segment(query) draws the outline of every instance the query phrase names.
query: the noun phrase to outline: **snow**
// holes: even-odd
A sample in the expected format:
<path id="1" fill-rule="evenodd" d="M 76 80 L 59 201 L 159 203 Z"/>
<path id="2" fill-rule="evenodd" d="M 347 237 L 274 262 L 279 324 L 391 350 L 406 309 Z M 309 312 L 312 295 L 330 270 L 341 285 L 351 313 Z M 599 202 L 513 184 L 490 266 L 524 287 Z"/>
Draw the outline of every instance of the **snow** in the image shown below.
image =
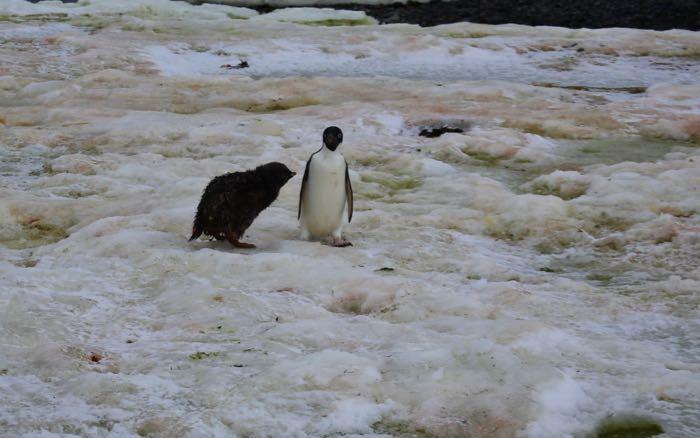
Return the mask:
<path id="1" fill-rule="evenodd" d="M 376 20 L 367 16 L 364 12 L 360 11 L 338 10 L 330 9 L 308 8 L 298 7 L 300 8 L 289 8 L 277 9 L 269 13 L 257 16 L 256 19 L 265 20 L 275 20 L 284 22 L 313 23 L 335 20 L 342 23 L 355 24 L 377 24 Z"/>
<path id="2" fill-rule="evenodd" d="M 659 422 L 672 437 L 700 434 L 698 306 L 700 236 L 699 63 L 693 53 L 700 45 L 698 33 L 620 29 L 582 30 L 460 24 L 430 28 L 403 25 L 325 26 L 365 16 L 298 8 L 259 16 L 256 11 L 155 0 L 33 4 L 8 0 L 0 8 L 0 48 L 0 429 L 12 435 L 315 436 L 326 435 L 583 436 L 608 416 L 634 414 Z M 344 228 L 354 247 L 339 249 L 300 240 L 296 214 L 300 177 L 293 178 L 245 236 L 259 248 L 245 251 L 220 242 L 186 242 L 200 191 L 213 176 L 275 160 L 300 173 L 328 125 L 341 126 L 346 138 L 340 149 L 348 161 L 355 194 L 354 221 Z M 422 128 L 460 125 L 466 131 L 429 139 L 418 135 Z M 224 68 L 245 60 L 249 68 Z"/>

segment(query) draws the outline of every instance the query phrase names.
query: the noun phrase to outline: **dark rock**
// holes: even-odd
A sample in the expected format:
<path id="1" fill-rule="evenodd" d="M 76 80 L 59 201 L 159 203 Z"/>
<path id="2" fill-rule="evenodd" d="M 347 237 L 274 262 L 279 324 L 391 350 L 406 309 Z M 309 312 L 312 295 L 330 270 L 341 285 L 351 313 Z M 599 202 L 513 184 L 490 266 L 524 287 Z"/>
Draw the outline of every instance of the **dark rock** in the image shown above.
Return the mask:
<path id="1" fill-rule="evenodd" d="M 229 64 L 224 64 L 220 66 L 221 68 L 232 69 L 239 69 L 248 68 L 249 66 L 248 62 L 246 61 L 240 61 L 239 64 L 235 65 Z"/>
<path id="2" fill-rule="evenodd" d="M 463 133 L 464 131 L 463 129 L 455 127 L 443 126 L 442 127 L 430 128 L 425 128 L 420 131 L 419 135 L 425 137 L 432 138 L 439 137 L 445 133 Z"/>
<path id="3" fill-rule="evenodd" d="M 339 9 L 362 10 L 382 23 L 406 23 L 430 26 L 465 21 L 489 24 L 499 24 L 512 23 L 539 26 L 543 25 L 573 28 L 595 28 L 622 27 L 661 30 L 676 29 L 700 30 L 700 0 L 620 0 L 616 1 L 604 0 L 532 0 L 528 1 L 516 0 L 472 0 L 434 1 L 427 3 L 408 2 L 379 5 L 369 5 L 347 4 L 341 0 L 336 4 L 322 6 Z M 225 3 L 220 0 L 184 0 L 191 4 L 214 3 Z M 263 14 L 278 8 L 268 5 L 263 5 L 254 8 Z M 78 0 L 60 0 L 66 3 L 73 3 Z M 242 1 L 238 6 L 251 7 Z M 27 0 L 35 3 L 40 0 Z M 231 1 L 224 2 L 231 5 Z"/>
<path id="4" fill-rule="evenodd" d="M 621 27 L 663 30 L 675 28 L 693 30 L 700 30 L 700 0 L 670 0 L 662 2 L 657 0 L 621 0 L 617 1 L 603 0 L 533 0 L 529 1 L 507 0 L 476 0 L 434 1 L 427 3 L 408 2 L 383 5 L 370 5 L 344 4 L 341 0 L 337 4 L 322 6 L 339 9 L 362 10 L 382 23 L 406 23 L 430 26 L 465 21 L 489 24 L 499 24 L 512 23 L 539 26 L 543 25 L 573 28 L 594 28 Z M 269 6 L 256 8 L 264 13 L 276 8 Z"/>

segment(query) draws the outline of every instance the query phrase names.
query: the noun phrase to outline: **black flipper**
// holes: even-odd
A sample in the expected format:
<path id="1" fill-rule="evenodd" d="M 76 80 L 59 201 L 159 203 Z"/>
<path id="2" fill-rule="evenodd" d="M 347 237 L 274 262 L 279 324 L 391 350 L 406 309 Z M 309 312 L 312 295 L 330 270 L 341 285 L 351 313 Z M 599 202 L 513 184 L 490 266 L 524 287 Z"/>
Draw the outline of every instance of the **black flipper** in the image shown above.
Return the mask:
<path id="1" fill-rule="evenodd" d="M 353 193 L 350 179 L 349 174 L 347 162 L 346 161 L 345 180 L 345 187 L 346 197 L 348 209 L 348 221 L 351 222 L 353 214 Z"/>
<path id="2" fill-rule="evenodd" d="M 302 202 L 304 193 L 308 179 L 309 170 L 311 161 L 314 155 L 322 150 L 323 146 L 319 150 L 313 153 L 309 158 L 306 164 L 301 187 L 298 208 L 298 220 L 300 219 L 302 206 Z"/>
<path id="3" fill-rule="evenodd" d="M 309 157 L 309 158 L 306 164 L 304 173 L 301 186 L 298 207 L 298 220 L 300 219 L 302 206 L 302 202 L 307 181 L 308 181 L 308 175 L 309 171 L 310 163 L 315 153 Z"/>

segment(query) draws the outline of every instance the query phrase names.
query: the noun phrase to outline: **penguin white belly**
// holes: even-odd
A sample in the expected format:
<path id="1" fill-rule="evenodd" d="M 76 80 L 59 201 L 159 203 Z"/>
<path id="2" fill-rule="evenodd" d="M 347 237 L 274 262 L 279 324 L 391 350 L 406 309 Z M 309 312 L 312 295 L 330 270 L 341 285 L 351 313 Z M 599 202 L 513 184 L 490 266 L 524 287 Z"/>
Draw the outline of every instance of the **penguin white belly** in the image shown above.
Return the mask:
<path id="1" fill-rule="evenodd" d="M 343 214 L 346 200 L 345 187 L 345 161 L 338 153 L 337 157 L 324 154 L 313 158 L 310 164 L 307 186 L 302 204 L 302 223 L 312 238 L 323 238 L 335 233 L 339 233 L 343 222 Z"/>

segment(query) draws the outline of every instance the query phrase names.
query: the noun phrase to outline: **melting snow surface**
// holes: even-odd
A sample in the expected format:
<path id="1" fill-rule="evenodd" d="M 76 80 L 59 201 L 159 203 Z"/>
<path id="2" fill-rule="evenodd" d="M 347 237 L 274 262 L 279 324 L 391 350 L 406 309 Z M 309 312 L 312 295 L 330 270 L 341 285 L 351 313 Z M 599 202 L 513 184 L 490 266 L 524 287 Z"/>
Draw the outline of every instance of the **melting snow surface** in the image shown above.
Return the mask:
<path id="1" fill-rule="evenodd" d="M 70 4 L 5 0 L 0 8 L 0 431 L 11 436 L 503 436 L 542 437 L 587 436 L 604 420 L 640 419 L 660 425 L 671 437 L 700 435 L 700 215 L 700 34 L 686 31 L 586 30 L 457 24 L 428 28 L 404 25 L 377 26 L 356 12 L 303 9 L 263 15 L 249 9 L 156 0 L 93 0 Z M 355 216 L 344 232 L 355 246 L 341 250 L 300 240 L 296 216 L 300 177 L 293 178 L 245 236 L 258 250 L 238 250 L 225 243 L 186 240 L 201 190 L 213 176 L 276 160 L 299 172 L 328 125 L 341 126 L 355 193 Z M 464 132 L 424 138 L 421 129 L 459 126 Z M 230 68 L 245 60 L 249 68 Z"/>

